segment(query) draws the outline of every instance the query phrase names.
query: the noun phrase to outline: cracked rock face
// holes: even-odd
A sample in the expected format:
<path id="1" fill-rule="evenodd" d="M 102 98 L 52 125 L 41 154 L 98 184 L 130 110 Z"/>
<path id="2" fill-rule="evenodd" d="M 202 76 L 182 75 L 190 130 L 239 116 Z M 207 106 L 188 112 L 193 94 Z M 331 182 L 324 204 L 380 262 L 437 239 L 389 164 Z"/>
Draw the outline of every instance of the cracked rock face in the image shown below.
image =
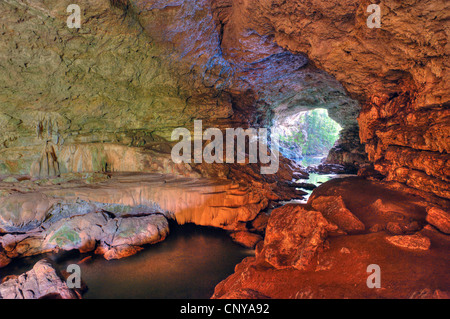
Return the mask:
<path id="1" fill-rule="evenodd" d="M 19 276 L 12 276 L 5 279 L 3 283 L 0 284 L 0 299 L 43 299 L 47 298 L 58 299 L 77 299 L 81 297 L 73 290 L 69 289 L 67 285 L 57 273 L 53 266 L 45 259 L 36 263 L 31 270 Z"/>
<path id="2" fill-rule="evenodd" d="M 327 237 L 329 232 L 337 230 L 337 226 L 327 221 L 321 213 L 316 211 L 309 211 L 299 206 L 293 205 L 286 205 L 273 211 L 268 223 L 264 245 L 261 254 L 269 264 L 278 269 L 282 269 L 292 267 L 302 271 L 307 268 L 318 251 L 323 248 L 324 242 Z"/>
<path id="3" fill-rule="evenodd" d="M 357 102 L 346 95 L 344 87 L 331 76 L 313 66 L 305 55 L 296 54 L 282 48 L 274 42 L 272 37 L 251 29 L 254 20 L 242 15 L 248 8 L 240 4 L 214 1 L 170 1 L 164 0 L 119 2 L 85 0 L 78 3 L 82 9 L 82 29 L 69 29 L 66 25 L 68 1 L 33 1 L 11 0 L 0 4 L 3 13 L 0 50 L 2 74 L 0 78 L 0 122 L 4 128 L 0 134 L 0 174 L 31 174 L 35 176 L 53 176 L 62 173 L 106 170 L 113 171 L 141 171 L 144 165 L 131 163 L 129 157 L 139 157 L 140 153 L 134 148 L 155 149 L 164 153 L 171 149 L 167 142 L 173 129 L 180 126 L 191 128 L 193 119 L 204 119 L 205 125 L 222 127 L 271 125 L 272 118 L 283 118 L 300 111 L 320 107 L 329 109 L 332 116 L 346 127 L 355 127 L 359 107 Z M 85 147 L 86 143 L 101 143 L 113 146 L 100 146 L 93 151 Z M 152 154 L 137 162 L 143 163 L 156 156 Z"/>
<path id="4" fill-rule="evenodd" d="M 52 215 L 37 228 L 27 232 L 7 233 L 0 237 L 0 243 L 4 250 L 4 254 L 9 258 L 29 256 L 60 250 L 70 251 L 76 249 L 83 253 L 93 251 L 103 255 L 107 259 L 118 259 L 132 255 L 141 250 L 143 245 L 156 243 L 165 239 L 169 231 L 167 219 L 161 214 L 152 213 L 146 214 L 144 209 L 137 215 L 114 216 L 100 208 L 118 210 L 133 211 L 134 208 L 114 205 L 105 205 L 83 202 L 78 202 L 67 207 L 71 215 L 65 216 L 60 214 Z M 81 206 L 86 206 L 86 212 L 79 211 Z M 140 211 L 137 207 L 134 211 Z"/>
<path id="5" fill-rule="evenodd" d="M 449 199 L 448 186 L 449 104 L 447 3 L 443 0 L 398 2 L 394 0 L 381 0 L 382 24 L 381 29 L 369 29 L 366 24 L 368 1 L 347 0 L 343 1 L 215 0 L 79 1 L 82 12 L 82 29 L 69 29 L 66 25 L 68 1 L 9 0 L 0 4 L 3 13 L 0 34 L 0 122 L 0 173 L 45 176 L 67 172 L 104 171 L 140 171 L 152 165 L 153 160 L 170 151 L 170 132 L 180 126 L 191 128 L 194 119 L 203 119 L 205 126 L 229 127 L 271 125 L 273 119 L 282 120 L 300 111 L 318 108 L 328 108 L 330 116 L 344 127 L 341 138 L 327 162 L 360 163 L 366 159 L 360 143 L 364 143 L 368 158 L 386 178 Z M 166 163 L 153 170 L 169 170 L 181 174 L 191 174 L 187 168 L 173 168 L 172 164 Z M 89 150 L 87 143 L 98 146 Z"/>
<path id="6" fill-rule="evenodd" d="M 351 96 L 359 101 L 362 109 L 358 119 L 361 141 L 365 146 L 370 161 L 375 164 L 375 168 L 392 180 L 402 182 L 413 188 L 424 190 L 449 199 L 448 188 L 449 107 L 450 92 L 449 88 L 448 27 L 447 19 L 448 5 L 447 1 L 403 1 L 387 0 L 379 1 L 382 14 L 382 28 L 369 30 L 366 25 L 367 14 L 366 10 L 371 1 L 348 0 L 344 1 L 283 1 L 279 0 L 255 1 L 243 1 L 252 15 L 254 29 L 271 37 L 282 47 L 294 52 L 305 53 L 319 67 L 335 77 L 344 86 Z"/>

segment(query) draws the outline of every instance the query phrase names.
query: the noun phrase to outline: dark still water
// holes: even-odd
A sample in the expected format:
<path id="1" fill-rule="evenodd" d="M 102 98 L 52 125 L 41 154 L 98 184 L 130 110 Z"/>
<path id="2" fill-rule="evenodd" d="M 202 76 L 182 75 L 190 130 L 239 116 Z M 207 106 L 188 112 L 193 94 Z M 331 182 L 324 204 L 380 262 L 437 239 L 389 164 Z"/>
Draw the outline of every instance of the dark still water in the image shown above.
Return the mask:
<path id="1" fill-rule="evenodd" d="M 155 245 L 149 246 L 136 255 L 119 260 L 106 261 L 100 256 L 95 256 L 80 265 L 83 279 L 89 289 L 83 297 L 87 299 L 104 298 L 152 298 L 159 299 L 172 298 L 176 299 L 193 298 L 210 298 L 214 291 L 215 286 L 234 272 L 234 267 L 244 258 L 253 254 L 253 250 L 246 249 L 234 243 L 224 231 L 190 225 L 176 226 L 171 225 L 171 233 L 166 240 Z M 35 262 L 47 256 L 42 255 L 16 262 L 12 265 L 0 270 L 0 275 L 19 274 L 29 270 Z M 66 253 L 62 255 L 49 255 L 63 271 L 71 263 L 77 263 L 88 255 L 81 255 L 77 253 Z"/>

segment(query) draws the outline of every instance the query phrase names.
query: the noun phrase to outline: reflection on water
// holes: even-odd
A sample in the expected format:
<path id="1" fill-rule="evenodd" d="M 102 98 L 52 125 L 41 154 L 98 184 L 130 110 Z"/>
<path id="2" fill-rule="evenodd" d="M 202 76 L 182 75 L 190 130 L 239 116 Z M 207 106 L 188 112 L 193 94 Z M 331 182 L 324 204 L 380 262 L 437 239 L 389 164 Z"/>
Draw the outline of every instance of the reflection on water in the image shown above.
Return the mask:
<path id="1" fill-rule="evenodd" d="M 159 299 L 172 298 L 177 299 L 190 298 L 210 298 L 216 285 L 234 272 L 234 267 L 244 258 L 253 254 L 253 250 L 248 250 L 234 243 L 224 231 L 190 225 L 172 227 L 170 235 L 164 242 L 148 247 L 143 251 L 134 256 L 119 260 L 107 261 L 100 256 L 95 256 L 90 260 L 80 265 L 84 282 L 88 285 L 89 289 L 83 298 L 152 298 Z M 44 256 L 38 256 L 1 270 L 10 274 L 19 274 L 29 270 L 34 262 L 40 260 Z M 78 262 L 87 255 L 74 254 L 66 255 L 52 256 L 61 269 L 66 269 L 67 265 Z"/>

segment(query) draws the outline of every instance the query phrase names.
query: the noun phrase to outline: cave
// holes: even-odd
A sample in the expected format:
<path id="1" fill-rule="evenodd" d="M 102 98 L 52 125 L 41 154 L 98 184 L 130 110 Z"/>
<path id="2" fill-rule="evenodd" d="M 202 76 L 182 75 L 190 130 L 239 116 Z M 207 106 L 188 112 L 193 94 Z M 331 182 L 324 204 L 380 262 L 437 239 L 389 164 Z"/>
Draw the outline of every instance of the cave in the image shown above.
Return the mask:
<path id="1" fill-rule="evenodd" d="M 142 298 L 280 299 L 449 298 L 450 170 L 450 107 L 447 6 L 444 0 L 381 1 L 279 0 L 79 0 L 75 6 L 68 0 L 10 0 L 1 2 L 0 48 L 0 299 L 57 298 L 69 299 L 94 298 L 132 298 L 131 289 Z M 84 287 L 72 286 L 68 269 L 79 269 Z M 183 266 L 195 265 L 183 278 Z M 206 285 L 189 284 L 199 277 Z M 102 273 L 109 278 L 102 289 Z"/>

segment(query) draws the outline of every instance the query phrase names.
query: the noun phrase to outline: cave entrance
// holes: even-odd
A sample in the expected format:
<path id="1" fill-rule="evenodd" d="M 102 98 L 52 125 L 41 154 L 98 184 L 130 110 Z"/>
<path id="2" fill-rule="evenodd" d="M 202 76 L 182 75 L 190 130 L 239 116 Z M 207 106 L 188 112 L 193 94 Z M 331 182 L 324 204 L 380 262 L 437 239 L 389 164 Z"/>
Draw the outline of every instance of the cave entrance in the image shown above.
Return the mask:
<path id="1" fill-rule="evenodd" d="M 329 117 L 327 109 L 316 109 L 308 111 L 303 111 L 291 116 L 284 118 L 275 120 L 273 128 L 275 132 L 278 136 L 280 141 L 280 151 L 283 156 L 289 159 L 299 162 L 306 167 L 320 164 L 324 157 L 325 159 L 339 137 L 342 128 L 339 124 Z"/>

